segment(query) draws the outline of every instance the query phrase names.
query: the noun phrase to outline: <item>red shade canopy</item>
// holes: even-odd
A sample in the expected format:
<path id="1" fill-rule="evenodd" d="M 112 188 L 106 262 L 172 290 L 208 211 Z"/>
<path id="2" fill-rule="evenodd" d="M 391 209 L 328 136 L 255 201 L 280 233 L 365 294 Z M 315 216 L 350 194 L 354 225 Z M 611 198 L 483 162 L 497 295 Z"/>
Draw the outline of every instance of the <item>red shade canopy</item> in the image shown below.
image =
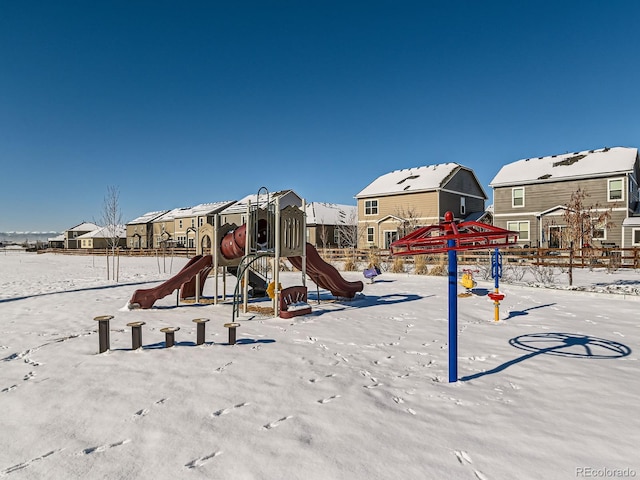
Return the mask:
<path id="1" fill-rule="evenodd" d="M 446 212 L 444 222 L 421 228 L 390 244 L 391 255 L 413 255 L 442 253 L 451 250 L 470 250 L 505 247 L 513 245 L 517 243 L 518 232 L 503 229 L 495 226 L 473 221 L 455 223 L 452 212 Z M 449 240 L 453 240 L 453 246 L 449 246 Z"/>

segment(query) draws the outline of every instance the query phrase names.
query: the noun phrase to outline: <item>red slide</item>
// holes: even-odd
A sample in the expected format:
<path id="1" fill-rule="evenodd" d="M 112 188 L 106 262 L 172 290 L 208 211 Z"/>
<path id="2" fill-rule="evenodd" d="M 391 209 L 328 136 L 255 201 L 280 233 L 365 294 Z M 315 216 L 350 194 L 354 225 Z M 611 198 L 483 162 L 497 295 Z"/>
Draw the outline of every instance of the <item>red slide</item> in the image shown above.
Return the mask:
<path id="1" fill-rule="evenodd" d="M 136 290 L 129 302 L 130 307 L 147 309 L 152 307 L 156 300 L 163 298 L 182 286 L 186 284 L 191 284 L 194 278 L 203 271 L 208 273 L 212 267 L 212 255 L 203 256 L 199 255 L 194 257 L 175 275 L 157 287 Z M 201 275 L 201 290 L 207 277 L 206 273 L 205 275 Z M 195 293 L 195 286 L 193 290 Z"/>
<path id="2" fill-rule="evenodd" d="M 306 272 L 313 281 L 320 287 L 329 290 L 335 297 L 353 298 L 357 292 L 361 292 L 364 287 L 363 282 L 359 281 L 352 282 L 345 280 L 333 266 L 323 260 L 313 245 L 306 243 L 306 250 L 307 257 L 306 262 Z M 292 265 L 302 272 L 302 257 L 287 257 Z"/>

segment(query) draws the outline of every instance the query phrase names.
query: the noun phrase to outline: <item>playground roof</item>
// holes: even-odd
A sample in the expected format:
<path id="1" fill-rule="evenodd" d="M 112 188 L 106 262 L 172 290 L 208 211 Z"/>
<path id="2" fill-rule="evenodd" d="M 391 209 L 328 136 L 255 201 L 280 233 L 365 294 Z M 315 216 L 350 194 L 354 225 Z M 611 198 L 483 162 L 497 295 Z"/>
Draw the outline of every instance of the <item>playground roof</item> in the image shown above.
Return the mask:
<path id="1" fill-rule="evenodd" d="M 356 195 L 356 198 L 412 192 L 435 190 L 442 187 L 443 183 L 449 178 L 454 171 L 462 166 L 456 163 L 445 163 L 434 165 L 398 170 L 386 174 L 379 177 L 371 183 L 364 189 Z"/>
<path id="2" fill-rule="evenodd" d="M 489 185 L 495 187 L 533 183 L 552 182 L 560 180 L 566 180 L 614 175 L 618 173 L 623 174 L 633 171 L 638 153 L 638 148 L 618 147 L 593 150 L 519 160 L 503 166 Z"/>

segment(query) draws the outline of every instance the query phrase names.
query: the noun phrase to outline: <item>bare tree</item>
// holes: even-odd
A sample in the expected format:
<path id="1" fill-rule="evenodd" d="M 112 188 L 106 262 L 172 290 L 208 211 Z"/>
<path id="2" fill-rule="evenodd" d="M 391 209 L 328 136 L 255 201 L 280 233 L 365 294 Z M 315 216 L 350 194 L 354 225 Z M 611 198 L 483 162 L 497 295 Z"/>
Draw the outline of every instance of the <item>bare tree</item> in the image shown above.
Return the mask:
<path id="1" fill-rule="evenodd" d="M 400 218 L 401 222 L 398 229 L 398 234 L 400 238 L 405 236 L 417 229 L 420 225 L 419 218 L 420 218 L 420 214 L 415 207 L 411 206 L 406 209 L 404 207 L 400 207 L 396 209 L 396 216 Z"/>
<path id="2" fill-rule="evenodd" d="M 116 262 L 116 248 L 118 247 L 121 236 L 122 226 L 122 214 L 120 208 L 120 193 L 118 187 L 114 186 L 107 186 L 107 192 L 104 198 L 101 223 L 105 226 L 106 239 L 108 247 L 111 251 L 112 257 L 112 267 L 113 277 L 117 282 L 118 278 L 118 273 L 119 262 Z M 109 280 L 109 270 L 107 270 L 107 277 Z M 108 258 L 107 265 L 108 267 Z"/>
<path id="3" fill-rule="evenodd" d="M 338 246 L 342 248 L 354 248 L 357 246 L 359 238 L 363 235 L 362 230 L 359 235 L 357 224 L 357 212 L 354 208 L 348 214 L 342 209 L 338 211 L 338 222 L 335 227 L 337 231 L 338 239 Z"/>
<path id="4" fill-rule="evenodd" d="M 329 238 L 329 230 L 328 226 L 324 224 L 324 219 L 320 219 L 320 223 L 316 227 L 318 238 L 322 244 L 322 248 L 326 248 Z"/>
<path id="5" fill-rule="evenodd" d="M 571 196 L 570 200 L 564 213 L 563 218 L 566 224 L 563 235 L 568 244 L 577 247 L 583 248 L 588 245 L 591 246 L 593 239 L 598 237 L 601 233 L 615 226 L 611 221 L 613 207 L 604 208 L 598 203 L 588 205 L 587 202 L 589 195 L 584 189 L 578 188 Z"/>

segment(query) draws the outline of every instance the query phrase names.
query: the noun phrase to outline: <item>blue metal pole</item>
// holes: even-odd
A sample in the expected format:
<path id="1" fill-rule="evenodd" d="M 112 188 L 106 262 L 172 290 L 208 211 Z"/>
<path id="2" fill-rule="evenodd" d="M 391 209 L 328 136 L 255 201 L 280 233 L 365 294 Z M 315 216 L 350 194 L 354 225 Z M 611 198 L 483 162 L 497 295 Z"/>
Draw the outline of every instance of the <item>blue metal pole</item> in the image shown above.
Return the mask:
<path id="1" fill-rule="evenodd" d="M 457 295 L 457 252 L 452 248 L 456 246 L 454 240 L 448 240 L 448 246 L 450 249 L 448 252 L 448 259 L 449 263 L 448 267 L 449 287 L 449 329 L 448 333 L 449 353 L 449 383 L 457 382 L 458 377 L 457 360 Z"/>
<path id="2" fill-rule="evenodd" d="M 494 270 L 494 285 L 496 294 L 499 290 L 500 265 L 499 259 L 499 248 L 495 248 L 494 257 L 494 261 L 495 265 Z"/>

